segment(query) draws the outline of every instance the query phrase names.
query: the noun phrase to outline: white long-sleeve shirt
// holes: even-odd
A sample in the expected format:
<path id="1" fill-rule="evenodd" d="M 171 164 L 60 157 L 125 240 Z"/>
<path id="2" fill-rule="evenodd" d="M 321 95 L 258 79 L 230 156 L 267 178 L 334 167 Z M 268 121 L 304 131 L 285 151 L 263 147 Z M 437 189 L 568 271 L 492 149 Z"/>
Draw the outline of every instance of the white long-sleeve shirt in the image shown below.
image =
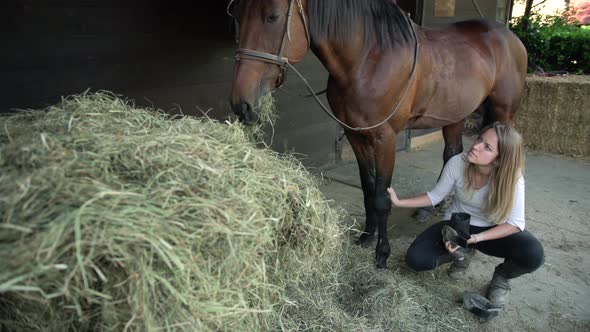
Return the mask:
<path id="1" fill-rule="evenodd" d="M 459 212 L 464 212 L 471 215 L 470 224 L 474 226 L 485 227 L 495 226 L 491 223 L 488 217 L 484 215 L 482 210 L 487 199 L 489 188 L 488 184 L 478 190 L 474 190 L 471 199 L 467 199 L 463 190 L 464 184 L 465 157 L 463 153 L 452 157 L 445 166 L 439 181 L 431 191 L 427 192 L 433 206 L 441 202 L 453 189 L 455 194 L 452 204 L 446 212 L 444 216 L 445 220 L 449 220 L 452 213 Z M 513 210 L 505 221 L 506 222 L 519 228 L 521 231 L 525 229 L 525 214 L 524 210 L 525 194 L 525 183 L 522 175 L 518 180 Z"/>

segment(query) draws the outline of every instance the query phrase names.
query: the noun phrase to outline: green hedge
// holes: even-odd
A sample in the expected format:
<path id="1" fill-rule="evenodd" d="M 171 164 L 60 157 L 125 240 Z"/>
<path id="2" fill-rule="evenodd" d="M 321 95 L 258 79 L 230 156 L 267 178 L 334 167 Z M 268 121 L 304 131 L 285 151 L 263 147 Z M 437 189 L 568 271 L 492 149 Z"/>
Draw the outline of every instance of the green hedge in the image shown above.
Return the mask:
<path id="1" fill-rule="evenodd" d="M 539 71 L 542 70 L 546 72 L 553 71 L 565 71 L 576 74 L 590 74 L 590 30 L 582 28 L 567 22 L 567 20 L 561 17 L 552 17 L 542 21 L 537 17 L 533 17 L 528 20 L 528 27 L 524 29 L 526 18 L 519 18 L 511 25 L 511 29 L 523 42 L 527 49 L 529 58 L 529 72 Z"/>

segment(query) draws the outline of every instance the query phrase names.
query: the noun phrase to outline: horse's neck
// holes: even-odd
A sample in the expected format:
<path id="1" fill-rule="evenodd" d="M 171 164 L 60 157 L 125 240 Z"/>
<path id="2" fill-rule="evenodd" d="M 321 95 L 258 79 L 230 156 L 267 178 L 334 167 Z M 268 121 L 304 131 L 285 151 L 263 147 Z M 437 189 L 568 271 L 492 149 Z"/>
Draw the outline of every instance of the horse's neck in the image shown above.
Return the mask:
<path id="1" fill-rule="evenodd" d="M 344 46 L 329 42 L 313 45 L 313 52 L 323 64 L 333 79 L 341 84 L 347 84 L 355 80 L 359 79 L 359 75 L 366 74 L 362 71 L 368 66 L 372 66 L 386 61 L 388 65 L 394 73 L 397 68 L 404 68 L 407 64 L 402 59 L 410 58 L 411 54 L 407 49 L 401 49 L 381 50 L 375 45 L 364 45 L 360 42 L 352 41 Z"/>
<path id="2" fill-rule="evenodd" d="M 362 57 L 362 53 L 359 49 L 355 50 L 352 45 L 348 48 L 339 45 L 335 45 L 327 43 L 323 43 L 314 46 L 313 50 L 315 54 L 333 78 L 337 81 L 347 81 L 351 79 L 351 70 L 357 66 L 359 61 Z"/>

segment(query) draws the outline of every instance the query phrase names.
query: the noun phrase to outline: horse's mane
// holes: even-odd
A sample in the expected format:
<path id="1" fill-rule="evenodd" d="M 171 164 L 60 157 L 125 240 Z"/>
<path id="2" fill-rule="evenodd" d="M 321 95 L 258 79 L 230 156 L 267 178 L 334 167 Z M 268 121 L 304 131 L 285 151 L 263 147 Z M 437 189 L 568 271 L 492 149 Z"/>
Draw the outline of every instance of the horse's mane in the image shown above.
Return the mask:
<path id="1" fill-rule="evenodd" d="M 362 33 L 363 40 L 376 42 L 383 49 L 392 47 L 396 41 L 404 43 L 412 39 L 412 32 L 404 13 L 392 0 L 308 0 L 308 12 L 311 38 L 316 41 L 329 40 L 345 43 L 353 38 L 357 38 Z"/>

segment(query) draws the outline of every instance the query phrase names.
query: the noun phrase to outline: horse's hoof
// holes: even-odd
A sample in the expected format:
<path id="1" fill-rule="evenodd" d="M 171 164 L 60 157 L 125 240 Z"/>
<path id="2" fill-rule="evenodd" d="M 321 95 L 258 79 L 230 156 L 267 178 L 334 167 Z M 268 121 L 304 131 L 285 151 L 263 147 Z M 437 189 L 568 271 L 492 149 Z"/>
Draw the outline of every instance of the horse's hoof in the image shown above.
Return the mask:
<path id="1" fill-rule="evenodd" d="M 363 232 L 358 239 L 357 238 L 356 244 L 361 246 L 363 248 L 368 248 L 374 242 L 375 238 L 374 233 L 369 233 Z"/>
<path id="2" fill-rule="evenodd" d="M 386 269 L 387 267 L 387 258 L 383 257 L 377 257 L 376 260 L 376 268 L 381 269 Z"/>

